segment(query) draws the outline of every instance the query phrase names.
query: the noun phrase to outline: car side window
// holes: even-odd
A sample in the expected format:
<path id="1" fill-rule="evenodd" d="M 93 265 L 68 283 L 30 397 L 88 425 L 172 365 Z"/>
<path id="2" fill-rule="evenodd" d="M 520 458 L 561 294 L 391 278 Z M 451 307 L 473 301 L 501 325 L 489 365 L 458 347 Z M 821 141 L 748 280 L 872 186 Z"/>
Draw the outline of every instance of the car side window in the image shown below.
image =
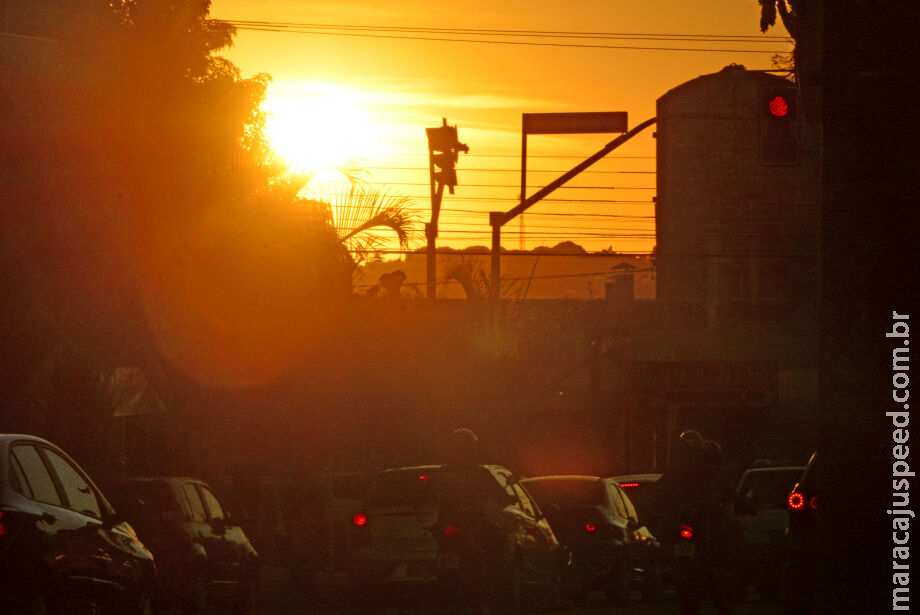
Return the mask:
<path id="1" fill-rule="evenodd" d="M 508 472 L 501 470 L 496 470 L 494 473 L 495 478 L 499 485 L 505 492 L 507 495 L 517 499 L 516 494 L 512 486 L 513 479 Z"/>
<path id="2" fill-rule="evenodd" d="M 51 449 L 45 448 L 44 452 L 52 468 L 57 475 L 68 501 L 70 509 L 101 519 L 101 510 L 96 494 L 83 474 L 68 461 Z"/>
<path id="3" fill-rule="evenodd" d="M 628 518 L 626 509 L 617 487 L 613 485 L 608 484 L 608 492 L 614 507 L 615 513 L 619 518 L 626 519 Z"/>
<path id="4" fill-rule="evenodd" d="M 15 491 L 28 498 L 33 499 L 33 495 L 29 487 L 19 463 L 11 453 L 8 460 L 9 470 L 9 479 L 12 487 Z"/>
<path id="5" fill-rule="evenodd" d="M 49 471 L 33 445 L 17 445 L 12 448 L 12 453 L 22 470 L 25 483 L 31 493 L 32 500 L 61 507 L 62 503 Z"/>
<path id="6" fill-rule="evenodd" d="M 625 505 L 627 517 L 637 523 L 638 523 L 638 518 L 636 510 L 627 493 L 620 487 L 616 485 L 616 489 L 620 495 Z"/>
<path id="7" fill-rule="evenodd" d="M 211 519 L 216 520 L 225 518 L 225 515 L 217 498 L 209 488 L 203 486 L 200 488 L 202 495 Z"/>
<path id="8" fill-rule="evenodd" d="M 521 507 L 525 514 L 535 519 L 538 517 L 537 508 L 523 487 L 519 483 L 515 482 L 512 486 L 520 503 Z"/>
<path id="9" fill-rule="evenodd" d="M 206 514 L 204 506 L 196 488 L 193 483 L 185 483 L 182 487 L 185 495 L 190 513 L 191 521 L 202 522 L 206 521 Z"/>

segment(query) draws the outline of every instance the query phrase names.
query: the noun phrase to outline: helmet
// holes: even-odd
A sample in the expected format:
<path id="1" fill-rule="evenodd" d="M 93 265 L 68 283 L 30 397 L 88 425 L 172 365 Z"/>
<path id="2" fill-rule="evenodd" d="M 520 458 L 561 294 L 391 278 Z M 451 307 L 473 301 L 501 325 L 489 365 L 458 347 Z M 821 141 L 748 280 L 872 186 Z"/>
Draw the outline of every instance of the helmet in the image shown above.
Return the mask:
<path id="1" fill-rule="evenodd" d="M 708 440 L 702 443 L 701 451 L 704 464 L 713 470 L 718 469 L 721 464 L 722 458 L 722 447 L 715 441 Z"/>
<path id="2" fill-rule="evenodd" d="M 465 428 L 458 428 L 451 433 L 450 442 L 450 453 L 451 461 L 455 463 L 476 463 L 478 455 L 478 448 L 479 440 L 476 434 L 471 429 Z"/>
<path id="3" fill-rule="evenodd" d="M 700 449 L 702 448 L 704 441 L 700 433 L 694 430 L 688 430 L 680 433 L 679 439 L 681 446 L 685 448 Z"/>

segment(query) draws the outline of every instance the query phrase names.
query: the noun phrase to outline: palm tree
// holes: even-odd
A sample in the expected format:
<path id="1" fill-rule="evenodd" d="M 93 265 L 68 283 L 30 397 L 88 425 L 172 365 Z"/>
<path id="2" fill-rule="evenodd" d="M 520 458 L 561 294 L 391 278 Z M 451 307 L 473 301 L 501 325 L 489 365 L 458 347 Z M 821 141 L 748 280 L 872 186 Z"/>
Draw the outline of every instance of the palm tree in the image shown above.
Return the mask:
<path id="1" fill-rule="evenodd" d="M 299 173 L 287 170 L 268 178 L 264 185 L 251 195 L 250 200 L 266 205 L 270 203 L 291 205 L 312 210 L 316 220 L 332 228 L 355 268 L 364 263 L 371 254 L 387 243 L 387 231 L 395 233 L 400 249 L 407 249 L 415 233 L 415 227 L 418 221 L 409 208 L 413 202 L 411 198 L 371 184 L 368 172 L 357 163 L 352 161 L 334 169 L 343 175 L 348 186 L 328 194 L 324 189 L 314 190 L 312 186 L 319 172 Z"/>

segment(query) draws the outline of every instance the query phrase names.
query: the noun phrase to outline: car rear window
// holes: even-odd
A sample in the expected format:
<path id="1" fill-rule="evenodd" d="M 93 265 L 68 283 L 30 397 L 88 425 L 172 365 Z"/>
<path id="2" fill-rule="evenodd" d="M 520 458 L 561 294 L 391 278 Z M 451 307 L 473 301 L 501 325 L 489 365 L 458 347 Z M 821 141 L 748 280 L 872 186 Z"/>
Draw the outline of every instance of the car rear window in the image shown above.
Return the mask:
<path id="1" fill-rule="evenodd" d="M 531 480 L 525 482 L 525 487 L 536 499 L 539 505 L 544 508 L 548 505 L 567 506 L 585 506 L 606 505 L 606 497 L 604 485 L 600 480 L 571 480 L 549 479 L 547 480 Z"/>
<path id="2" fill-rule="evenodd" d="M 640 519 L 647 517 L 654 507 L 654 503 L 656 486 L 656 482 L 623 481 L 626 486 L 620 486 L 629 498 L 635 508 Z"/>
<path id="3" fill-rule="evenodd" d="M 369 479 L 367 475 L 356 475 L 352 476 L 334 476 L 332 479 L 331 489 L 332 497 L 339 499 L 361 500 L 367 495 Z"/>
<path id="4" fill-rule="evenodd" d="M 370 491 L 368 505 L 379 507 L 414 506 L 435 505 L 436 499 L 433 484 L 435 477 L 435 470 L 403 470 L 382 472 L 378 477 Z"/>
<path id="5" fill-rule="evenodd" d="M 781 509 L 785 508 L 788 495 L 804 471 L 800 468 L 786 470 L 778 470 L 759 472 L 750 472 L 746 473 L 739 488 L 739 494 L 759 509 Z"/>

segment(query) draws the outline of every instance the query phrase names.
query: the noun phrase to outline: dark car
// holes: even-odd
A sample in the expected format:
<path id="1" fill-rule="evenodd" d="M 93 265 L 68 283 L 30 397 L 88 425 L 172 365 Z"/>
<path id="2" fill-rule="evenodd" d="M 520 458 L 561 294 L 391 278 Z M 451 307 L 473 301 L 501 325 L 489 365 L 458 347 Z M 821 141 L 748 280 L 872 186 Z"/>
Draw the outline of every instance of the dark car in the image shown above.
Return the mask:
<path id="1" fill-rule="evenodd" d="M 786 561 L 784 590 L 785 612 L 790 615 L 810 614 L 815 612 L 815 571 L 818 567 L 817 509 L 819 502 L 815 479 L 818 454 L 813 453 L 803 474 L 787 496 L 788 527 L 786 533 Z"/>
<path id="2" fill-rule="evenodd" d="M 568 553 L 560 546 L 548 522 L 531 496 L 512 473 L 502 466 L 486 465 L 473 467 L 475 500 L 494 503 L 487 530 L 483 532 L 461 514 L 440 505 L 457 494 L 445 493 L 449 479 L 443 466 L 431 465 L 386 470 L 375 478 L 362 511 L 354 515 L 350 547 L 352 594 L 359 612 L 365 612 L 386 595 L 418 595 L 440 583 L 441 587 L 464 575 L 464 554 L 471 552 L 459 545 L 479 547 L 479 554 L 491 554 L 485 559 L 476 559 L 475 564 L 495 575 L 493 586 L 502 588 L 503 607 L 517 612 L 526 599 L 540 599 L 545 603 L 558 601 L 563 568 L 569 563 Z M 468 544 L 470 539 L 481 544 Z"/>
<path id="3" fill-rule="evenodd" d="M 152 555 L 139 540 L 133 528 L 120 517 L 84 471 L 65 453 L 46 440 L 28 435 L 0 435 L 0 613 L 93 613 L 97 612 L 147 615 L 152 612 L 152 593 L 157 574 Z"/>
<path id="4" fill-rule="evenodd" d="M 572 555 L 572 576 L 567 585 L 572 599 L 579 602 L 592 590 L 603 589 L 611 600 L 619 601 L 625 598 L 630 588 L 634 586 L 650 596 L 657 594 L 659 578 L 658 543 L 646 526 L 641 522 L 634 506 L 622 488 L 612 479 L 589 476 L 545 476 L 526 479 L 522 481 L 549 517 L 550 523 L 562 543 L 571 549 Z"/>
<path id="5" fill-rule="evenodd" d="M 784 559 L 788 496 L 806 468 L 802 465 L 749 469 L 743 474 L 736 489 L 738 519 L 741 527 L 742 539 L 740 557 L 746 569 L 742 572 L 747 583 L 757 588 L 763 598 L 773 598 L 778 597 L 782 583 L 782 569 Z"/>
<path id="6" fill-rule="evenodd" d="M 640 519 L 654 532 L 656 531 L 655 522 L 657 512 L 656 508 L 657 484 L 662 475 L 661 473 L 644 473 L 609 477 L 616 481 L 628 496 L 635 508 Z"/>
<path id="7" fill-rule="evenodd" d="M 159 574 L 158 598 L 161 605 L 179 607 L 185 612 L 211 613 L 212 605 L 230 606 L 238 613 L 249 613 L 255 610 L 259 585 L 259 562 L 257 554 L 242 529 L 233 522 L 208 484 L 200 480 L 183 477 L 122 479 L 106 485 L 112 500 L 136 529 L 156 558 Z"/>

